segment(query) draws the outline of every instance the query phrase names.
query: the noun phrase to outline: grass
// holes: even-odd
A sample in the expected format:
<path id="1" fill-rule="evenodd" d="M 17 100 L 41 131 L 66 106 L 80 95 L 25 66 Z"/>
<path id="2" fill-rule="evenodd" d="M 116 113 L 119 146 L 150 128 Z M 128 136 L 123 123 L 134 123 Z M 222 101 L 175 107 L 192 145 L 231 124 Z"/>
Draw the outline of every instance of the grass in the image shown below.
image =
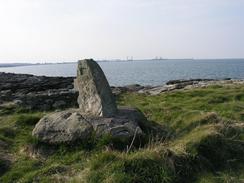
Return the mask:
<path id="1" fill-rule="evenodd" d="M 117 103 L 122 106 L 130 106 L 135 107 L 142 111 L 147 118 L 149 122 L 144 122 L 143 126 L 147 134 L 147 140 L 143 146 L 138 146 L 128 153 L 122 148 L 116 148 L 116 146 L 110 146 L 111 140 L 108 135 L 98 140 L 92 139 L 85 144 L 79 144 L 71 146 L 67 146 L 63 145 L 55 147 L 55 151 L 50 155 L 45 158 L 32 156 L 27 148 L 40 145 L 31 135 L 32 130 L 37 122 L 45 113 L 20 110 L 9 107 L 6 110 L 4 107 L 0 108 L 0 141 L 8 145 L 7 148 L 0 148 L 0 152 L 11 155 L 13 160 L 8 169 L 1 169 L 4 166 L 5 160 L 0 158 L 0 169 L 5 171 L 0 176 L 0 182 L 88 182 L 93 183 L 100 182 L 109 183 L 138 182 L 142 183 L 153 182 L 157 183 L 192 182 L 198 183 L 223 182 L 243 182 L 244 180 L 244 103 L 244 85 L 231 85 L 229 86 L 213 86 L 205 88 L 179 91 L 166 93 L 155 96 L 149 96 L 144 94 L 130 93 L 124 93 L 118 97 Z M 117 142 L 112 142 L 116 145 Z"/>

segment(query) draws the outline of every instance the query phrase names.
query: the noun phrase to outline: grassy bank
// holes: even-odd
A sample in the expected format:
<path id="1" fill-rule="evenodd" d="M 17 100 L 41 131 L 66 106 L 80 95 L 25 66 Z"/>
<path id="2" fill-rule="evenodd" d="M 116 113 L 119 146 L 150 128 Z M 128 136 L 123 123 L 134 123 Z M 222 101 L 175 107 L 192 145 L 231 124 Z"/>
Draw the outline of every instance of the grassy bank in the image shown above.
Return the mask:
<path id="1" fill-rule="evenodd" d="M 144 144 L 128 152 L 111 148 L 108 136 L 98 140 L 92 139 L 88 142 L 70 147 L 63 145 L 55 148 L 54 152 L 50 155 L 46 157 L 39 157 L 34 154 L 31 148 L 39 143 L 31 137 L 31 132 L 35 124 L 45 113 L 23 111 L 9 106 L 0 109 L 0 155 L 2 155 L 0 159 L 0 182 L 89 182 L 93 183 L 100 182 L 112 183 L 125 182 L 163 182 L 167 183 L 176 182 L 195 182 L 200 183 L 217 182 L 244 182 L 244 85 L 234 85 L 230 86 L 213 86 L 206 88 L 196 89 L 166 93 L 155 96 L 149 96 L 144 94 L 130 93 L 123 94 L 117 98 L 118 105 L 136 107 L 144 113 L 149 122 L 142 124 L 148 138 Z"/>

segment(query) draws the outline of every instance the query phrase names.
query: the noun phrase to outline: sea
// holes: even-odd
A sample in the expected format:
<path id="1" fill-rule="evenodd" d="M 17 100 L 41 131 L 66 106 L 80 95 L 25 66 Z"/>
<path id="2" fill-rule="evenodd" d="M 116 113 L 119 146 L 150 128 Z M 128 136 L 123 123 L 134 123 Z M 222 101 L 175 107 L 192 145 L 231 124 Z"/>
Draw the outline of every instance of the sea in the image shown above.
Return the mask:
<path id="1" fill-rule="evenodd" d="M 186 59 L 167 59 L 163 60 L 145 60 L 123 61 L 97 61 L 103 70 L 111 86 L 121 86 L 133 84 L 147 85 L 151 85 L 155 86 L 165 84 L 168 80 L 191 79 L 196 79 L 200 78 L 205 79 L 223 79 L 227 78 L 238 79 L 244 79 L 244 59 L 226 59 L 216 60 L 210 59 L 206 60 Z M 20 73 L 37 75 L 52 76 L 76 76 L 77 63 L 61 63 L 57 64 L 46 64 L 25 66 L 11 67 L 6 67 L 0 68 L 0 72 Z"/>

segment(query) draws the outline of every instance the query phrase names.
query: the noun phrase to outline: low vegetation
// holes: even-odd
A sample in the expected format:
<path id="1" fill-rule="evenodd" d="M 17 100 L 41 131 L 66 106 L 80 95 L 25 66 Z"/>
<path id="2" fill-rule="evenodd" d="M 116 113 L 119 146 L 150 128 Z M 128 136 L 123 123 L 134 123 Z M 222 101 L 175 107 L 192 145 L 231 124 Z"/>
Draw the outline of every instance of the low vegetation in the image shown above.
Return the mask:
<path id="1" fill-rule="evenodd" d="M 124 93 L 117 98 L 118 105 L 136 107 L 144 113 L 148 120 L 142 124 L 147 138 L 135 143 L 133 147 L 128 151 L 128 147 L 122 145 L 115 141 L 111 142 L 108 136 L 98 140 L 94 139 L 78 145 L 61 145 L 57 147 L 46 147 L 46 149 L 53 149 L 52 154 L 45 153 L 45 145 L 41 144 L 32 137 L 31 133 L 34 126 L 45 113 L 37 112 L 30 112 L 9 107 L 0 107 L 0 182 L 86 182 L 95 183 L 99 182 L 110 183 L 136 182 L 145 183 L 153 182 L 157 183 L 190 182 L 201 183 L 244 182 L 244 85 L 231 85 L 229 86 L 213 86 L 205 88 L 179 91 L 166 93 L 155 96 L 135 93 Z"/>

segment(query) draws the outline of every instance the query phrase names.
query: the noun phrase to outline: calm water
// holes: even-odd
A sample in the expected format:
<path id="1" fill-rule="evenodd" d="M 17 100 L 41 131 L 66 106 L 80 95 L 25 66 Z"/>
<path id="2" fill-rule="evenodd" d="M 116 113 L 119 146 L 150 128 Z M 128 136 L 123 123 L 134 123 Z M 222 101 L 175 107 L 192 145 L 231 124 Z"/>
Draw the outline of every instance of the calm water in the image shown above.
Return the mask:
<path id="1" fill-rule="evenodd" d="M 240 60 L 168 60 L 150 61 L 152 60 L 144 61 L 140 61 L 106 62 L 98 62 L 104 71 L 110 84 L 110 85 L 119 86 L 138 83 L 144 85 L 159 85 L 164 83 L 170 80 L 179 79 L 205 78 L 216 79 L 227 78 L 240 79 L 244 79 L 244 59 Z M 52 64 L 50 65 L 43 65 L 29 66 L 6 68 L 0 68 L 0 72 L 4 72 L 25 73 L 37 75 L 56 76 L 75 76 L 77 64 Z"/>

